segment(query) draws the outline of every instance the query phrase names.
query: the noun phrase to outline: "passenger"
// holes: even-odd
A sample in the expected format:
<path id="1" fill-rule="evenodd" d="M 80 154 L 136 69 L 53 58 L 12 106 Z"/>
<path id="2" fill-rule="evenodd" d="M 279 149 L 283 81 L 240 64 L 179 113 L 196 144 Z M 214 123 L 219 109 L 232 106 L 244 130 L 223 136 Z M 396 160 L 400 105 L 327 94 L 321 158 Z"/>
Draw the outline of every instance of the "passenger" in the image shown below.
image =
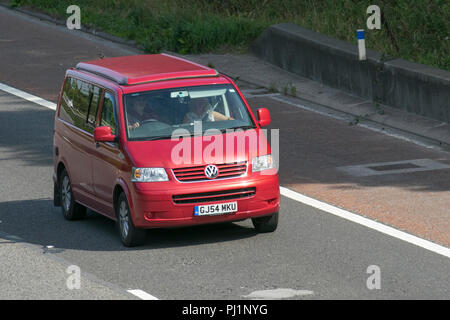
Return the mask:
<path id="1" fill-rule="evenodd" d="M 189 105 L 190 111 L 186 114 L 183 123 L 190 123 L 194 121 L 218 121 L 233 120 L 233 118 L 224 115 L 216 111 L 213 111 L 211 106 L 207 98 L 203 97 L 201 98 L 197 98 L 191 99 Z"/>

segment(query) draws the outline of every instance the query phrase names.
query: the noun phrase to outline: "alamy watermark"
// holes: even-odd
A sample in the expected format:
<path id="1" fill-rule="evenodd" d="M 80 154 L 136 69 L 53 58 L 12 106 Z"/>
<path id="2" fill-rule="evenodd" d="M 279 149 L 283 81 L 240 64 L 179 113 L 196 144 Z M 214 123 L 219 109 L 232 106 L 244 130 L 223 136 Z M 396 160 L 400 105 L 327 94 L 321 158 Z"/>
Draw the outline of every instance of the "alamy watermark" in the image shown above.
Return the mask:
<path id="1" fill-rule="evenodd" d="M 377 289 L 377 290 L 381 289 L 381 270 L 379 266 L 375 265 L 371 265 L 367 267 L 366 273 L 370 275 L 366 281 L 366 285 L 369 290 L 372 290 Z"/>
<path id="2" fill-rule="evenodd" d="M 201 165 L 204 163 L 230 163 L 237 162 L 244 157 L 250 161 L 264 155 L 271 154 L 271 168 L 275 170 L 264 170 L 260 171 L 260 175 L 272 175 L 278 173 L 279 155 L 279 129 L 270 129 L 270 150 L 268 144 L 267 137 L 269 133 L 267 129 L 249 129 L 245 130 L 239 129 L 227 129 L 223 131 L 216 129 L 209 129 L 203 132 L 201 121 L 195 121 L 194 126 L 193 139 L 191 139 L 192 135 L 187 129 L 179 129 L 172 131 L 171 140 L 178 142 L 171 150 L 171 159 L 174 165 Z"/>
<path id="3" fill-rule="evenodd" d="M 71 5 L 66 8 L 66 13 L 71 15 L 67 18 L 66 23 L 67 28 L 71 30 L 77 29 L 77 30 L 81 29 L 81 8 L 77 5 Z M 367 20 L 366 24 L 368 29 L 371 30 L 375 29 L 380 30 L 381 28 L 381 11 L 379 5 L 371 5 L 366 9 L 366 13 L 370 15 Z"/>
<path id="4" fill-rule="evenodd" d="M 366 24 L 368 29 L 371 30 L 375 29 L 380 30 L 381 28 L 381 12 L 379 6 L 375 5 L 371 5 L 367 8 L 366 13 L 370 15 L 367 20 Z"/>
<path id="5" fill-rule="evenodd" d="M 66 281 L 66 285 L 69 290 L 79 290 L 81 287 L 81 268 L 75 265 L 70 265 L 66 270 L 66 272 L 69 276 Z"/>
<path id="6" fill-rule="evenodd" d="M 66 23 L 66 25 L 69 30 L 72 30 L 77 29 L 77 30 L 81 29 L 81 10 L 79 6 L 75 5 L 69 5 L 71 6 L 67 7 L 66 12 L 68 14 L 72 14 L 67 18 Z"/>

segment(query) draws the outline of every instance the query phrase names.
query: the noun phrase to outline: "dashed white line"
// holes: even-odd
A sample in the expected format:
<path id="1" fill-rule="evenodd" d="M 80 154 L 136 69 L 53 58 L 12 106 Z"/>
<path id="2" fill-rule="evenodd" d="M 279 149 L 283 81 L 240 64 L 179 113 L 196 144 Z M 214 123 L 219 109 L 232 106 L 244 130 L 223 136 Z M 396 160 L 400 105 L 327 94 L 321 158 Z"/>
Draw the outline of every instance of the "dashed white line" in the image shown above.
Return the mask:
<path id="1" fill-rule="evenodd" d="M 131 289 L 126 291 L 129 293 L 130 293 L 143 300 L 159 300 L 158 298 L 142 290 L 138 289 Z"/>
<path id="2" fill-rule="evenodd" d="M 315 292 L 308 290 L 297 290 L 286 288 L 278 288 L 280 289 L 262 290 L 255 291 L 247 295 L 242 296 L 243 298 L 259 300 L 260 299 L 274 300 L 277 299 L 286 299 L 291 298 L 297 296 L 304 296 L 313 295 Z"/>
<path id="3" fill-rule="evenodd" d="M 342 218 L 359 224 L 369 228 L 383 233 L 393 237 L 415 245 L 444 256 L 450 259 L 450 249 L 427 240 L 415 236 L 383 224 L 339 208 L 333 206 L 315 199 L 306 196 L 299 193 L 283 187 L 280 187 L 280 193 L 284 196 L 307 205 Z"/>

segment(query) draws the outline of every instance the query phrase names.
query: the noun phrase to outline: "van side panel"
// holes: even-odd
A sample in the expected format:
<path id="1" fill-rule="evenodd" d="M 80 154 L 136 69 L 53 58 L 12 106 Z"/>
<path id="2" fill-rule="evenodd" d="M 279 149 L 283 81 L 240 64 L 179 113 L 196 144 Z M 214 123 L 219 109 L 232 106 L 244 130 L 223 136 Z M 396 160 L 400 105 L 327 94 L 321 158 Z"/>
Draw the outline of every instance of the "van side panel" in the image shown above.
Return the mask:
<path id="1" fill-rule="evenodd" d="M 92 155 L 91 149 L 94 142 L 93 136 L 67 123 L 58 118 L 56 131 L 59 153 L 64 155 L 66 162 L 66 168 L 70 173 L 71 183 L 74 194 L 76 198 L 78 193 L 84 193 L 88 196 L 93 195 L 92 178 L 92 163 L 91 159 Z"/>

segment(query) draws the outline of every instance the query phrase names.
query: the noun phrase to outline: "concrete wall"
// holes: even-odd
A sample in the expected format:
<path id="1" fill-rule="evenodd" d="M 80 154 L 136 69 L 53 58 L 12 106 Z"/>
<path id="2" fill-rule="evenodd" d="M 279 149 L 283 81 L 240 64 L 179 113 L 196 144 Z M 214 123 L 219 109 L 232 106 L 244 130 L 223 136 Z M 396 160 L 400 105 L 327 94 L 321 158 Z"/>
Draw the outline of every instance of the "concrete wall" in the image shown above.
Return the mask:
<path id="1" fill-rule="evenodd" d="M 293 24 L 279 24 L 268 27 L 251 46 L 252 52 L 261 58 L 286 70 L 311 79 L 332 87 L 337 88 L 362 97 L 434 119 L 450 123 L 450 72 L 409 62 L 399 59 L 383 61 L 380 53 L 372 50 L 367 50 L 367 61 L 359 61 L 357 46 L 301 27 Z"/>

